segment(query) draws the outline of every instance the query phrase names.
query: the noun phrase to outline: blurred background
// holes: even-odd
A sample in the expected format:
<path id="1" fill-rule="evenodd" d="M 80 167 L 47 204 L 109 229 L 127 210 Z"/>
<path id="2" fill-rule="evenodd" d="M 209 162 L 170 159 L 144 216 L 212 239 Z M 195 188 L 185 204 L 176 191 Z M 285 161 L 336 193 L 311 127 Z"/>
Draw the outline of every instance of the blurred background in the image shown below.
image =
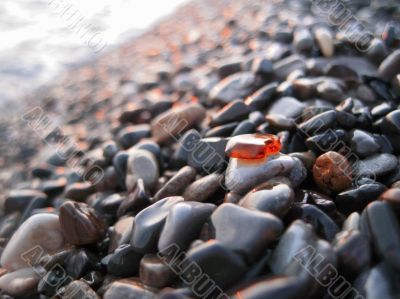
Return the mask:
<path id="1" fill-rule="evenodd" d="M 149 0 L 143 1 L 131 0 L 3 0 L 0 3 L 0 30 L 1 34 L 0 53 L 0 106 L 15 100 L 48 81 L 61 71 L 79 64 L 110 50 L 119 44 L 132 39 L 157 20 L 172 12 L 178 6 L 187 0 Z"/>

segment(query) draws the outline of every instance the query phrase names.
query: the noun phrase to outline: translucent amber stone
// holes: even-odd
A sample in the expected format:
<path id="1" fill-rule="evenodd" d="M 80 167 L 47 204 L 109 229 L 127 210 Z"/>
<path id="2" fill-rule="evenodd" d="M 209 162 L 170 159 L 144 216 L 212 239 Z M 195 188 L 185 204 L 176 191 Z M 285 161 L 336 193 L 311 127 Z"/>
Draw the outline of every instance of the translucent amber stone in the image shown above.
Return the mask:
<path id="1" fill-rule="evenodd" d="M 272 154 L 275 154 L 279 152 L 281 148 L 281 144 L 279 138 L 274 135 L 270 134 L 245 134 L 231 138 L 227 144 L 225 152 L 228 156 L 233 158 L 250 159 L 260 159 Z"/>

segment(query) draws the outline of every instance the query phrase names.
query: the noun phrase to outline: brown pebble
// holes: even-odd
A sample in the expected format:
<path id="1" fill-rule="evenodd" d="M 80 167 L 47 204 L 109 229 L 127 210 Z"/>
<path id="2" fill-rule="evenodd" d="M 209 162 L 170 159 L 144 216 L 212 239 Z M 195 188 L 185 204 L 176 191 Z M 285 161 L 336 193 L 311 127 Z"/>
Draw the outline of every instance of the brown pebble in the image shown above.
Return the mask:
<path id="1" fill-rule="evenodd" d="M 313 172 L 314 180 L 319 187 L 323 190 L 327 192 L 340 192 L 350 187 L 352 180 L 352 173 L 350 165 L 346 158 L 340 154 L 336 152 L 330 151 L 318 157 L 313 167 Z"/>
<path id="2" fill-rule="evenodd" d="M 87 204 L 67 201 L 60 208 L 59 218 L 62 231 L 66 239 L 70 244 L 77 245 L 83 245 L 96 243 L 98 241 L 104 236 L 106 229 L 106 225 L 100 217 L 96 214 L 95 210 L 88 206 Z"/>

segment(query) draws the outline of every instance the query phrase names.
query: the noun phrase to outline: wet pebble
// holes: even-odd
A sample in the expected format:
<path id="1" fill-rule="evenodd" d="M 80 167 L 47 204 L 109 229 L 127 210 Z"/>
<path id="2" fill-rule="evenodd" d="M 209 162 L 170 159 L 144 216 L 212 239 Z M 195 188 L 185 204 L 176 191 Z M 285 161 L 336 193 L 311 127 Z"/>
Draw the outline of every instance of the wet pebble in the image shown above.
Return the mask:
<path id="1" fill-rule="evenodd" d="M 376 154 L 368 157 L 362 160 L 356 161 L 353 165 L 353 172 L 356 177 L 366 177 L 377 178 L 389 173 L 397 168 L 398 162 L 397 158 L 393 155 L 384 153 L 381 154 Z"/>
<path id="2" fill-rule="evenodd" d="M 146 150 L 140 149 L 133 149 L 129 154 L 127 162 L 126 187 L 130 191 L 134 188 L 136 184 L 138 179 L 142 179 L 145 187 L 148 189 L 154 188 L 156 184 L 159 177 L 159 169 L 157 161 L 154 155 L 150 152 Z"/>

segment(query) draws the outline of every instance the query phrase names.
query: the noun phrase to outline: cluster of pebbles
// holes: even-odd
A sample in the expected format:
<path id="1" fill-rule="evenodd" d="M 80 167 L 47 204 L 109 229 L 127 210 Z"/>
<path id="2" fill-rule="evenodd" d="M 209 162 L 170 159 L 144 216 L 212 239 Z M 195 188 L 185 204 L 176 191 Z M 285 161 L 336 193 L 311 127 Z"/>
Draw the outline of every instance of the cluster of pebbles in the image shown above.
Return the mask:
<path id="1" fill-rule="evenodd" d="M 351 25 L 367 24 L 362 28 L 375 36 L 366 49 L 359 49 L 353 34 L 360 26 L 345 26 L 321 8 L 329 9 L 328 1 L 209 1 L 191 2 L 132 43 L 106 54 L 94 64 L 76 70 L 36 99 L 42 108 L 26 111 L 14 129 L 28 138 L 43 140 L 24 150 L 29 162 L 20 167 L 10 190 L 3 190 L 0 227 L 0 298 L 158 298 L 162 299 L 215 298 L 257 299 L 324 298 L 400 298 L 400 283 L 400 62 L 399 7 L 397 1 L 345 1 L 346 12 L 352 13 Z M 7 171 L 17 173 L 11 164 Z M 7 139 L 9 126 L 2 136 Z"/>

